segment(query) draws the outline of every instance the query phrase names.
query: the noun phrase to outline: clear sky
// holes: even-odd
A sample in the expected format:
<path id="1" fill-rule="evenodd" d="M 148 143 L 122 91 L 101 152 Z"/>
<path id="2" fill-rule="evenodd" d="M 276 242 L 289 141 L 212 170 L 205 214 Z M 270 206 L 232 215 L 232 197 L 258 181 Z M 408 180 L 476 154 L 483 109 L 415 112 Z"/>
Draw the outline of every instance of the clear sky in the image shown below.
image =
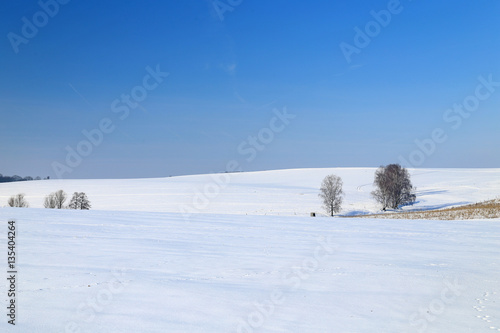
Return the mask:
<path id="1" fill-rule="evenodd" d="M 224 171 L 235 166 L 245 171 L 306 167 L 375 166 L 396 163 L 419 167 L 500 167 L 500 2 L 496 0 L 466 1 L 399 1 L 284 1 L 227 0 L 139 1 L 18 0 L 1 3 L 0 82 L 0 173 L 11 175 L 74 178 L 111 178 L 156 177 Z"/>

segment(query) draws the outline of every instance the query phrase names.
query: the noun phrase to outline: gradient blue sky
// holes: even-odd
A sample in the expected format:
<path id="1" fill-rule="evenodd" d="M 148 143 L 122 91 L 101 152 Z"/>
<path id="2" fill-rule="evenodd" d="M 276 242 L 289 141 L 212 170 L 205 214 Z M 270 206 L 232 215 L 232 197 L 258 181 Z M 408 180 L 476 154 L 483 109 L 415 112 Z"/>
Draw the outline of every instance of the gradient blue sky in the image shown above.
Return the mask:
<path id="1" fill-rule="evenodd" d="M 373 18 L 369 12 L 384 10 L 391 1 L 243 1 L 220 18 L 212 0 L 161 1 L 68 1 L 26 44 L 20 44 L 16 54 L 8 37 L 11 32 L 22 36 L 23 16 L 30 21 L 42 9 L 36 1 L 20 0 L 1 3 L 0 82 L 0 173 L 7 175 L 55 176 L 53 162 L 65 163 L 67 145 L 74 148 L 85 138 L 81 131 L 97 128 L 102 118 L 110 118 L 116 128 L 64 178 L 110 178 L 155 177 L 224 171 L 229 160 L 236 160 L 245 171 L 288 168 L 354 166 L 377 166 L 400 161 L 400 156 L 408 158 L 417 148 L 415 141 L 428 139 L 435 128 L 442 128 L 448 139 L 422 160 L 421 167 L 500 167 L 500 86 L 456 130 L 442 118 L 449 108 L 475 93 L 479 76 L 500 81 L 500 2 L 491 0 L 475 1 L 446 1 L 401 0 L 399 12 L 348 64 L 339 46 L 342 42 L 354 44 L 355 26 L 363 29 Z M 143 82 L 147 66 L 157 67 L 170 74 L 156 89 L 149 91 L 146 99 L 123 120 L 110 108 L 113 101 Z M 237 149 L 249 137 L 269 126 L 274 110 L 284 108 L 297 117 L 250 161 Z"/>

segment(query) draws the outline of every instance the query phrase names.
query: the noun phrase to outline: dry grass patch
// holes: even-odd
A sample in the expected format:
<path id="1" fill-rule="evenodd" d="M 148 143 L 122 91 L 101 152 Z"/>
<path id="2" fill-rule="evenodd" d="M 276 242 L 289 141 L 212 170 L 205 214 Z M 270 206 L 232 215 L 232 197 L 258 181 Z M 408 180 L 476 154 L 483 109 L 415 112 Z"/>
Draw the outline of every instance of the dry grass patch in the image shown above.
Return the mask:
<path id="1" fill-rule="evenodd" d="M 500 199 L 495 199 L 487 201 L 451 208 L 441 209 L 437 210 L 421 211 L 394 213 L 374 214 L 359 216 L 354 217 L 372 217 L 390 219 L 415 219 L 438 220 L 455 220 L 478 219 L 485 219 L 500 218 Z"/>

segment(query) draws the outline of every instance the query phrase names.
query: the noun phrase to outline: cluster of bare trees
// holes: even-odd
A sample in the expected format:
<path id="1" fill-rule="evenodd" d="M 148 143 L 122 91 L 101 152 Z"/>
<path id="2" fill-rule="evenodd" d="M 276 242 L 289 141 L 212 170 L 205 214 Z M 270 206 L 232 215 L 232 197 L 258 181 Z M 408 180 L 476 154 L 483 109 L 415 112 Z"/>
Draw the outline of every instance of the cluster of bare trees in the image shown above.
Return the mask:
<path id="1" fill-rule="evenodd" d="M 68 206 L 63 205 L 67 199 L 67 195 L 64 191 L 60 190 L 50 194 L 45 198 L 44 204 L 45 208 L 60 209 L 64 209 L 66 208 L 80 210 L 90 210 L 91 206 L 90 202 L 84 192 L 74 192 L 74 193 Z"/>
<path id="2" fill-rule="evenodd" d="M 416 199 L 415 190 L 411 182 L 409 172 L 398 164 L 392 164 L 385 166 L 381 166 L 376 170 L 374 184 L 377 188 L 371 194 L 377 202 L 381 204 L 384 211 L 388 208 L 396 209 L 402 206 L 414 203 Z"/>
<path id="3" fill-rule="evenodd" d="M 68 197 L 68 196 L 63 190 L 59 190 L 59 191 L 52 193 L 45 197 L 44 204 L 44 208 L 57 209 L 67 209 L 88 210 L 91 208 L 91 204 L 84 192 L 74 192 L 69 204 L 66 207 L 65 203 Z M 9 207 L 29 207 L 29 204 L 26 200 L 24 194 L 18 194 L 9 198 L 8 203 Z"/>
<path id="4" fill-rule="evenodd" d="M 91 207 L 90 201 L 88 199 L 85 193 L 83 192 L 74 192 L 73 196 L 69 204 L 68 208 L 72 209 L 83 210 L 89 210 Z"/>
<path id="5" fill-rule="evenodd" d="M 374 199 L 381 205 L 384 212 L 387 208 L 396 209 L 414 203 L 416 199 L 415 190 L 411 182 L 408 170 L 402 167 L 398 164 L 392 164 L 379 167 L 375 173 L 374 185 L 376 189 L 370 193 Z M 343 183 L 341 178 L 335 175 L 329 175 L 324 178 L 321 186 L 319 195 L 323 201 L 323 205 L 328 215 L 332 216 L 336 213 L 340 212 L 344 194 L 342 189 Z"/>
<path id="6" fill-rule="evenodd" d="M 8 200 L 8 205 L 11 207 L 20 207 L 25 208 L 29 207 L 29 204 L 24 197 L 25 197 L 25 195 L 21 193 L 10 197 Z"/>
<path id="7" fill-rule="evenodd" d="M 44 205 L 45 208 L 57 209 L 61 209 L 65 208 L 64 204 L 67 198 L 67 194 L 62 190 L 58 191 L 50 194 L 45 198 Z"/>

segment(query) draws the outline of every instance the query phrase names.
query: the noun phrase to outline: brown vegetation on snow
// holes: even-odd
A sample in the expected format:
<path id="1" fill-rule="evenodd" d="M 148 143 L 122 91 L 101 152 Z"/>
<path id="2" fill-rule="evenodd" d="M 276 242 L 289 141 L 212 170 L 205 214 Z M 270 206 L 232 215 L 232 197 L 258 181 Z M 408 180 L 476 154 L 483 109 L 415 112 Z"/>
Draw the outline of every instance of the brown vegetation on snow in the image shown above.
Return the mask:
<path id="1" fill-rule="evenodd" d="M 500 199 L 496 199 L 457 207 L 436 210 L 393 213 L 376 214 L 364 215 L 355 217 L 372 217 L 390 219 L 415 219 L 438 220 L 455 220 L 478 219 L 485 219 L 500 218 Z"/>

